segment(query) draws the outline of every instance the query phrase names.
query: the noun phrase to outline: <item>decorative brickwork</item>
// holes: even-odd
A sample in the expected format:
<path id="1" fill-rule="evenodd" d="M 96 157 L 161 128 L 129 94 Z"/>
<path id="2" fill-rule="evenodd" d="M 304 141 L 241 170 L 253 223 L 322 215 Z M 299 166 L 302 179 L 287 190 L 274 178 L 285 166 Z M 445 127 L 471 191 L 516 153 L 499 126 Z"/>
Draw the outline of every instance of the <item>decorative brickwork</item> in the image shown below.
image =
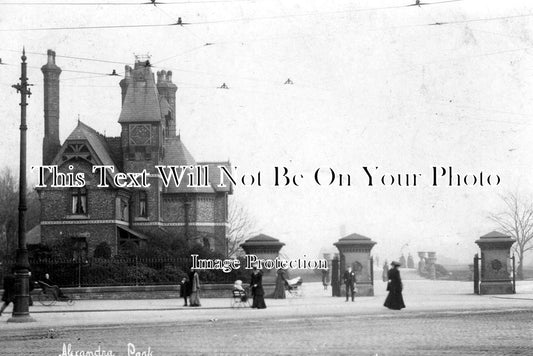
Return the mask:
<path id="1" fill-rule="evenodd" d="M 191 242 L 201 243 L 218 252 L 225 253 L 226 249 L 225 237 L 226 233 L 228 194 L 232 193 L 232 187 L 220 189 L 215 186 L 199 188 L 185 186 L 187 182 L 177 187 L 164 187 L 155 165 L 197 165 L 177 134 L 175 111 L 177 86 L 172 83 L 172 73 L 164 71 L 157 72 L 157 84 L 147 61 L 136 62 L 133 68 L 126 66 L 125 78 L 120 82 L 122 109 L 118 120 L 122 128 L 120 137 L 105 137 L 81 121 L 64 143 L 59 146 L 59 75 L 62 71 L 55 63 L 55 52 L 49 51 L 48 63 L 42 68 L 45 80 L 45 138 L 43 142 L 43 155 L 45 162 L 58 165 L 61 173 L 83 173 L 87 184 L 82 188 L 50 188 L 52 176 L 47 177 L 47 187 L 38 188 L 41 202 L 41 241 L 48 244 L 73 240 L 78 249 L 82 248 L 90 257 L 98 243 L 107 242 L 115 254 L 119 252 L 121 241 L 130 240 L 139 244 L 162 235 L 184 236 Z M 142 172 L 144 169 L 149 173 L 148 180 L 150 187 L 116 187 L 112 178 L 118 172 Z M 92 165 L 108 165 L 113 167 L 114 173 L 108 172 L 107 187 L 98 187 L 98 175 L 92 173 Z M 217 165 L 229 166 L 229 162 L 209 162 L 211 182 L 219 182 Z"/>

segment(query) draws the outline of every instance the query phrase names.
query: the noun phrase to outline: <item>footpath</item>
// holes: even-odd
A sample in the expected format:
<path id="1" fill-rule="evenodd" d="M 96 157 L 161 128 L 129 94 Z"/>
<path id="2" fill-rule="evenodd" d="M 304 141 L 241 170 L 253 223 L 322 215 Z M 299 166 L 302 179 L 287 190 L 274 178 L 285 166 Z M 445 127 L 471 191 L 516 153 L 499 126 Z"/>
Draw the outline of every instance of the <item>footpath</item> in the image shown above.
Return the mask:
<path id="1" fill-rule="evenodd" d="M 310 319 L 346 315 L 372 316 L 376 318 L 385 317 L 409 317 L 425 315 L 468 313 L 497 313 L 533 310 L 533 281 L 517 281 L 517 293 L 510 295 L 473 295 L 473 282 L 416 280 L 404 280 L 404 298 L 407 308 L 401 311 L 390 311 L 382 306 L 386 296 L 385 283 L 380 280 L 375 281 L 375 297 L 356 297 L 355 302 L 345 302 L 345 297 L 331 297 L 331 289 L 325 290 L 320 283 L 308 283 L 303 285 L 304 296 L 298 298 L 289 296 L 282 300 L 266 299 L 267 309 L 261 310 L 246 308 L 238 308 L 234 309 L 230 307 L 231 297 L 201 299 L 202 307 L 183 307 L 183 299 L 127 300 L 79 300 L 70 306 L 61 301 L 52 306 L 43 306 L 36 302 L 29 312 L 36 322 L 28 323 L 10 323 L 6 322 L 11 315 L 11 306 L 6 309 L 0 319 L 0 333 L 9 331 L 9 335 L 34 330 L 70 328 L 68 329 L 121 326 L 139 324 L 176 323 L 181 325 L 203 323 L 211 321 L 226 321 L 248 319 L 260 320 L 265 319 L 288 320 L 299 318 Z"/>

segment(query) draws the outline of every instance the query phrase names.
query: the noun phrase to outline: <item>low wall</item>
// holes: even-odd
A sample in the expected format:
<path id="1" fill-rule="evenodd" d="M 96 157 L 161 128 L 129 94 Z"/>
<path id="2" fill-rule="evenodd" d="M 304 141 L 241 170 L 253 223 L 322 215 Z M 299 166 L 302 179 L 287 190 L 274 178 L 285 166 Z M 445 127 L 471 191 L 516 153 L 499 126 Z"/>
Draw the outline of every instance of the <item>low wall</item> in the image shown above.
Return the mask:
<path id="1" fill-rule="evenodd" d="M 176 285 L 153 285 L 149 286 L 115 286 L 93 287 L 79 287 L 61 288 L 62 292 L 74 299 L 85 300 L 102 300 L 141 299 L 175 299 L 180 298 L 180 286 Z M 233 284 L 205 284 L 201 286 L 201 298 L 227 298 L 231 296 L 231 291 L 233 288 Z M 272 297 L 275 288 L 275 284 L 264 284 L 265 295 L 267 298 Z M 33 297 L 41 291 L 37 288 L 32 293 Z M 4 291 L 0 290 L 1 294 Z"/>

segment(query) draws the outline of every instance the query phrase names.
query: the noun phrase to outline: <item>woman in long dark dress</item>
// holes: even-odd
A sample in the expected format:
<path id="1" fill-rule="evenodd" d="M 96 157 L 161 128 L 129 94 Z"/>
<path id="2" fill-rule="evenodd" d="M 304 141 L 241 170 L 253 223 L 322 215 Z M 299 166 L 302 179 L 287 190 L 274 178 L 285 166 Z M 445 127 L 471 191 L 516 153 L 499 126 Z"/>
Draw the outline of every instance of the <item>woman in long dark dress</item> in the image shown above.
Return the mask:
<path id="1" fill-rule="evenodd" d="M 276 286 L 274 292 L 274 299 L 285 299 L 286 297 L 285 293 L 286 283 L 287 285 L 286 278 L 286 271 L 281 268 L 279 268 L 277 273 Z"/>
<path id="2" fill-rule="evenodd" d="M 190 293 L 189 302 L 189 306 L 193 307 L 197 307 L 201 306 L 199 295 L 200 293 L 200 282 L 198 273 L 195 269 L 191 268 L 191 271 L 189 275 Z"/>
<path id="3" fill-rule="evenodd" d="M 263 309 L 267 307 L 264 300 L 264 292 L 262 284 L 262 272 L 254 266 L 253 271 L 251 277 L 251 281 L 250 285 L 253 297 L 253 302 L 251 308 Z"/>
<path id="4" fill-rule="evenodd" d="M 390 309 L 396 310 L 400 310 L 405 307 L 402 294 L 402 290 L 403 288 L 399 270 L 400 263 L 394 261 L 390 264 L 393 266 L 388 272 L 388 282 L 387 289 L 389 293 L 385 301 L 384 306 Z"/>

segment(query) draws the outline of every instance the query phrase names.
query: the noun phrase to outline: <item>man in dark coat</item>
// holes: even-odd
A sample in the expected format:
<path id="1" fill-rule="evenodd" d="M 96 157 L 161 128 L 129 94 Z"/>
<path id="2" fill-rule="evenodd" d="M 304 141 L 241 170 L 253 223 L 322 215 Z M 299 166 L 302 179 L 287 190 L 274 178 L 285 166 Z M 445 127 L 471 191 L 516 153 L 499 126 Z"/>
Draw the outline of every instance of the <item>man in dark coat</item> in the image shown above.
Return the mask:
<path id="1" fill-rule="evenodd" d="M 354 271 L 352 271 L 352 267 L 350 266 L 344 273 L 344 283 L 346 287 L 346 302 L 348 302 L 350 294 L 351 296 L 352 303 L 354 301 L 355 289 L 356 280 L 356 276 Z"/>
<path id="2" fill-rule="evenodd" d="M 14 303 L 15 293 L 15 279 L 13 275 L 13 272 L 9 275 L 5 276 L 3 282 L 3 286 L 4 292 L 2 298 L 3 303 L 1 307 L 0 308 L 0 317 L 2 313 L 10 303 Z"/>
<path id="3" fill-rule="evenodd" d="M 187 278 L 183 277 L 180 283 L 180 298 L 181 296 L 184 300 L 184 305 L 182 306 L 188 306 L 187 299 L 190 294 L 189 293 L 189 284 Z"/>
<path id="4" fill-rule="evenodd" d="M 385 301 L 384 306 L 390 309 L 396 310 L 400 310 L 405 307 L 402 294 L 403 287 L 400 275 L 398 268 L 401 263 L 394 261 L 390 264 L 393 266 L 388 272 L 388 282 L 387 289 L 389 293 Z"/>

